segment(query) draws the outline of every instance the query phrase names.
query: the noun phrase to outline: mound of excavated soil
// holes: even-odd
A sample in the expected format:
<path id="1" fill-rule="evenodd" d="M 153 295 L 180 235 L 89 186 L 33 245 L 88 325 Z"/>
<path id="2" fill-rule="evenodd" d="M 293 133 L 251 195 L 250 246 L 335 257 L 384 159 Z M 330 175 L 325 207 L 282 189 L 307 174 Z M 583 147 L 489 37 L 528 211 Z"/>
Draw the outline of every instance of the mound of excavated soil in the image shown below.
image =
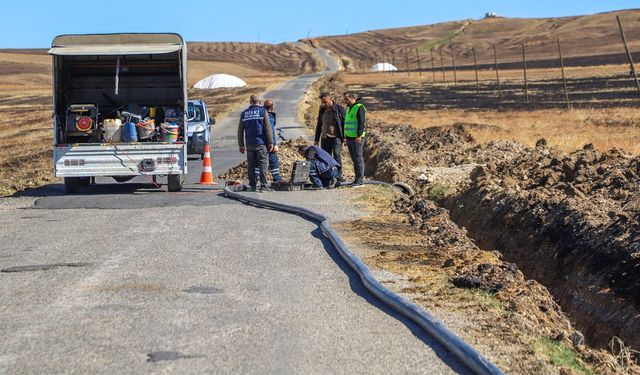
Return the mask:
<path id="1" fill-rule="evenodd" d="M 297 138 L 299 139 L 283 141 L 278 144 L 278 155 L 280 167 L 280 174 L 285 179 L 290 179 L 294 161 L 305 159 L 297 152 L 299 146 L 304 144 L 306 145 L 310 144 L 308 141 L 302 138 Z M 244 181 L 248 179 L 247 174 L 247 161 L 245 160 L 240 164 L 226 171 L 218 176 L 219 179 L 229 180 Z M 353 168 L 349 158 L 348 153 L 344 152 L 346 148 L 344 149 L 342 157 L 344 166 L 343 167 L 343 177 L 348 181 L 353 180 L 354 176 Z M 268 180 L 270 180 L 272 176 L 268 176 Z"/>
<path id="2" fill-rule="evenodd" d="M 631 157 L 617 150 L 601 153 L 589 146 L 568 155 L 545 148 L 545 142 L 541 141 L 536 149 L 525 149 L 515 158 L 507 162 L 477 167 L 472 173 L 470 185 L 448 201 L 454 219 L 469 229 L 481 244 L 508 250 L 508 258 L 518 262 L 527 275 L 544 283 L 583 330 L 591 343 L 603 347 L 607 345 L 612 336 L 618 336 L 633 347 L 640 347 L 640 266 L 640 169 L 640 159 Z"/>
<path id="3" fill-rule="evenodd" d="M 534 149 L 510 142 L 494 142 L 482 145 L 476 144 L 463 125 L 419 130 L 406 125 L 388 126 L 378 123 L 369 127 L 370 135 L 366 153 L 369 165 L 369 173 L 379 179 L 390 181 L 401 180 L 414 184 L 419 192 L 427 193 L 440 184 L 452 184 L 457 193 L 442 201 L 456 223 L 465 227 L 476 242 L 483 248 L 499 250 L 507 261 L 515 263 L 529 279 L 536 279 L 548 288 L 578 328 L 585 333 L 587 343 L 605 349 L 613 336 L 617 336 L 633 347 L 640 348 L 640 253 L 640 185 L 640 160 L 616 150 L 601 153 L 588 144 L 583 149 L 567 155 L 546 147 L 546 141 L 540 140 Z M 495 291 L 514 277 L 511 266 L 477 266 L 452 280 L 455 285 Z M 409 211 L 411 216 L 417 217 L 416 212 L 415 204 Z M 452 241 L 445 236 L 438 236 L 437 241 Z"/>
<path id="4" fill-rule="evenodd" d="M 371 121 L 369 127 L 366 153 L 368 174 L 378 180 L 391 181 L 403 181 L 411 184 L 423 192 L 435 184 L 456 185 L 468 179 L 470 173 L 476 165 L 499 162 L 513 158 L 523 150 L 525 146 L 505 141 L 497 141 L 482 145 L 477 144 L 467 129 L 471 124 L 459 124 L 449 127 L 436 127 L 421 129 L 414 128 L 409 125 L 387 125 L 378 121 Z"/>

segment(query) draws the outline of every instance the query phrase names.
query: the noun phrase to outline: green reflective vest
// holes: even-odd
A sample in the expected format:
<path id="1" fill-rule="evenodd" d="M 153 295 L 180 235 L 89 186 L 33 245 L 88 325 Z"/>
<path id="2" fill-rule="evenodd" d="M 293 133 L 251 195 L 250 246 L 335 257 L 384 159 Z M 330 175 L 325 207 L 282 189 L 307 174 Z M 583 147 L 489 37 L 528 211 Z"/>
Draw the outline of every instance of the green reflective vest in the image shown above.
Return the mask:
<path id="1" fill-rule="evenodd" d="M 360 103 L 355 103 L 354 105 L 346 110 L 344 126 L 344 137 L 354 138 L 358 137 L 357 131 L 358 127 L 358 123 L 357 114 L 360 107 L 366 110 L 364 106 Z M 365 135 L 364 131 L 361 136 L 364 137 Z"/>

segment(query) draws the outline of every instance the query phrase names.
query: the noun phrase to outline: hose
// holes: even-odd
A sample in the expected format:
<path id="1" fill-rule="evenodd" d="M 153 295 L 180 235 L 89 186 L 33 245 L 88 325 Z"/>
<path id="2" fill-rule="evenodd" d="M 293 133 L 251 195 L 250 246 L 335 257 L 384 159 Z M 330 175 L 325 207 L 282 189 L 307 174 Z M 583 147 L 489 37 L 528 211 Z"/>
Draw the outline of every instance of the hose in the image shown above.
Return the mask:
<path id="1" fill-rule="evenodd" d="M 389 290 L 376 280 L 366 265 L 350 251 L 339 236 L 331 227 L 327 218 L 323 215 L 312 210 L 297 206 L 284 204 L 248 196 L 235 191 L 230 187 L 225 187 L 224 192 L 226 197 L 268 208 L 299 215 L 318 222 L 323 233 L 331 242 L 341 257 L 358 276 L 366 289 L 380 300 L 417 324 L 451 352 L 464 364 L 475 373 L 485 375 L 493 375 L 504 373 L 476 350 L 453 333 L 440 321 L 428 312 L 409 300 Z M 368 184 L 395 186 L 384 182 L 376 181 L 367 181 Z M 236 191 L 242 187 L 235 187 Z"/>

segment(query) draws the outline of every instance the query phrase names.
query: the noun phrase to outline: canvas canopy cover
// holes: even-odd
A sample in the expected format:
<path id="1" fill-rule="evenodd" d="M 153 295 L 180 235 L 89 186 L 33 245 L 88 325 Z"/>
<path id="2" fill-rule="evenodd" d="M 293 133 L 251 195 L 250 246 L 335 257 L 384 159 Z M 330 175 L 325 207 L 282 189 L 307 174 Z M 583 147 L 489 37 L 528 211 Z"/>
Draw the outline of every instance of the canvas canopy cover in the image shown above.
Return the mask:
<path id="1" fill-rule="evenodd" d="M 163 54 L 175 52 L 181 50 L 185 44 L 183 40 L 178 34 L 141 34 L 95 34 L 73 35 L 62 35 L 55 38 L 48 53 L 54 55 L 80 56 L 83 55 L 114 55 L 137 54 Z"/>
<path id="2" fill-rule="evenodd" d="M 231 88 L 241 87 L 246 86 L 246 82 L 239 78 L 235 76 L 226 74 L 215 74 L 202 79 L 195 84 L 193 88 L 202 89 Z"/>
<path id="3" fill-rule="evenodd" d="M 384 62 L 382 63 L 378 63 L 372 66 L 370 70 L 372 72 L 391 71 L 397 71 L 398 69 L 393 65 L 389 63 Z"/>

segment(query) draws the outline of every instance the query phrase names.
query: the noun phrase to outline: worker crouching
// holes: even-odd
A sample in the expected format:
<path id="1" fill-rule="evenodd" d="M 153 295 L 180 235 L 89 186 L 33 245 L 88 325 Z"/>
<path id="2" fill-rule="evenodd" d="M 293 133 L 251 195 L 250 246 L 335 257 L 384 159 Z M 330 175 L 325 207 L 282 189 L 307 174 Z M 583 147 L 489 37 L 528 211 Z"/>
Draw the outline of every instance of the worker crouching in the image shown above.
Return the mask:
<path id="1" fill-rule="evenodd" d="M 334 158 L 321 148 L 314 145 L 311 146 L 303 145 L 298 148 L 298 152 L 310 162 L 310 168 L 309 177 L 314 189 L 333 188 L 336 186 L 337 181 L 336 179 L 339 175 L 339 171 L 340 165 Z"/>

